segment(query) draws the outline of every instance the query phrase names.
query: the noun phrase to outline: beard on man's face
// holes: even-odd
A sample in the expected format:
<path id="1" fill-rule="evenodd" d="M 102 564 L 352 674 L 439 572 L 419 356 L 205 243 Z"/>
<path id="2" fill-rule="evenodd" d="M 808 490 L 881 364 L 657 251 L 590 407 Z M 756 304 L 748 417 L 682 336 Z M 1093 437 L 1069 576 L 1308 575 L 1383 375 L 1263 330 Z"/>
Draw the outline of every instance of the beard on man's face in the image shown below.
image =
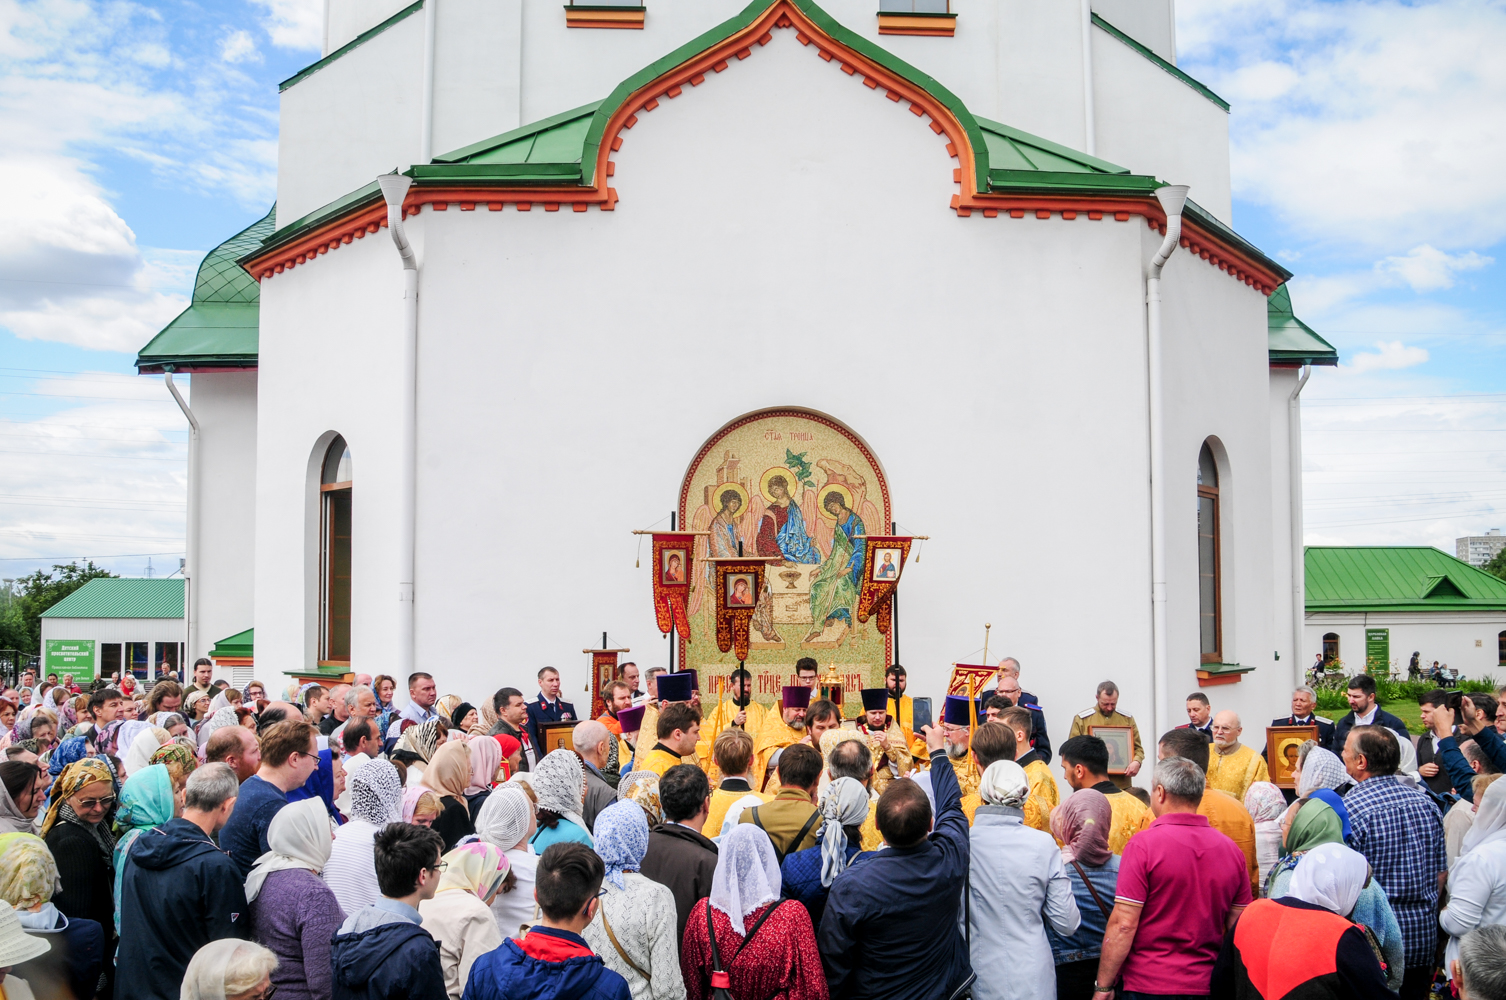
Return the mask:
<path id="1" fill-rule="evenodd" d="M 740 709 L 745 709 L 751 704 L 751 693 L 744 690 L 744 692 L 733 697 L 733 704 Z"/>
<path id="2" fill-rule="evenodd" d="M 954 760 L 964 760 L 969 752 L 969 745 L 965 742 L 959 744 L 949 742 L 946 749 L 948 757 Z"/>
<path id="3" fill-rule="evenodd" d="M 806 728 L 806 721 L 802 718 L 801 718 L 786 722 L 786 724 L 789 728 L 797 732 L 802 731 Z"/>

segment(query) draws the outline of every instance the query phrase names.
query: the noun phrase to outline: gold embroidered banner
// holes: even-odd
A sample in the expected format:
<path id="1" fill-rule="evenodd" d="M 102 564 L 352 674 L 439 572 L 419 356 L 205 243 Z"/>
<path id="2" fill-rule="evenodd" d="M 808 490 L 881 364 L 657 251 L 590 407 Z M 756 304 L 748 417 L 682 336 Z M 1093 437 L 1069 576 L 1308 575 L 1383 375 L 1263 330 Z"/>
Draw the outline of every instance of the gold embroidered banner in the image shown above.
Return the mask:
<path id="1" fill-rule="evenodd" d="M 876 626 L 881 634 L 888 635 L 892 625 L 893 599 L 913 538 L 908 536 L 887 536 L 867 535 L 862 583 L 857 610 L 858 621 L 864 623 L 876 615 Z"/>
<path id="2" fill-rule="evenodd" d="M 607 687 L 616 677 L 619 654 L 629 652 L 625 647 L 621 649 L 588 649 L 583 651 L 592 657 L 592 689 L 593 697 L 591 713 L 585 718 L 596 719 L 606 711 L 606 703 L 605 692 Z"/>
<path id="3" fill-rule="evenodd" d="M 691 639 L 687 610 L 691 577 L 691 556 L 696 535 L 689 532 L 671 532 L 653 534 L 653 596 L 658 628 L 666 634 L 676 627 L 687 642 Z"/>
<path id="4" fill-rule="evenodd" d="M 974 698 L 988 684 L 998 672 L 998 668 L 984 665 L 954 664 L 946 694 Z"/>
<path id="5" fill-rule="evenodd" d="M 765 560 L 758 558 L 740 558 L 710 559 L 715 569 L 713 598 L 716 615 L 716 636 L 718 648 L 724 653 L 730 650 L 740 661 L 747 659 L 750 640 L 750 623 L 764 583 Z"/>

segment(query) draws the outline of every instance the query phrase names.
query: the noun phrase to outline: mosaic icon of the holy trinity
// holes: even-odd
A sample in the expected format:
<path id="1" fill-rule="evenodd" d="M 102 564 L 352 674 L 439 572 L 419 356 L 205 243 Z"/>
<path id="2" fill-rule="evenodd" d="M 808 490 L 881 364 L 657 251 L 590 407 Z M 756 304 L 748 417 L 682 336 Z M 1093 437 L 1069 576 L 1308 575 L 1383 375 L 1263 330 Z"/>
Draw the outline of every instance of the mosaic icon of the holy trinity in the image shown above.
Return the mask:
<path id="1" fill-rule="evenodd" d="M 888 660 L 888 640 L 873 625 L 857 622 L 856 609 L 863 580 L 866 534 L 889 534 L 891 513 L 888 489 L 881 468 L 865 443 L 836 420 L 805 410 L 772 410 L 746 416 L 723 428 L 704 445 L 689 468 L 681 490 L 681 523 L 709 534 L 696 538 L 688 609 L 692 633 L 685 663 L 719 673 L 736 660 L 716 649 L 712 558 L 754 555 L 769 557 L 764 585 L 755 602 L 748 667 L 755 675 L 755 692 L 768 698 L 791 676 L 796 658 L 815 656 L 824 674 L 830 663 L 844 676 L 844 690 L 854 692 L 879 683 Z"/>

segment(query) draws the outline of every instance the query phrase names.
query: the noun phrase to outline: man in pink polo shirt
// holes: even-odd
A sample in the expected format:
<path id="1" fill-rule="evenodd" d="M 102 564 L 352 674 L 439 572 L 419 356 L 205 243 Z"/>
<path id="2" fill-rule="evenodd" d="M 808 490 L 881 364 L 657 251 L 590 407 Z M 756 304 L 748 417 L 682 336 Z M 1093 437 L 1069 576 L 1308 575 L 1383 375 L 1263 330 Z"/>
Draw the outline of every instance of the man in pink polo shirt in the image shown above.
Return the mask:
<path id="1" fill-rule="evenodd" d="M 1150 805 L 1157 819 L 1127 844 L 1121 859 L 1114 906 L 1104 938 L 1093 1000 L 1108 1000 L 1121 973 L 1125 999 L 1207 997 L 1213 968 L 1227 930 L 1252 899 L 1244 855 L 1230 838 L 1209 826 L 1207 818 L 1196 813 L 1206 786 L 1202 770 L 1182 757 L 1167 757 L 1156 764 Z"/>

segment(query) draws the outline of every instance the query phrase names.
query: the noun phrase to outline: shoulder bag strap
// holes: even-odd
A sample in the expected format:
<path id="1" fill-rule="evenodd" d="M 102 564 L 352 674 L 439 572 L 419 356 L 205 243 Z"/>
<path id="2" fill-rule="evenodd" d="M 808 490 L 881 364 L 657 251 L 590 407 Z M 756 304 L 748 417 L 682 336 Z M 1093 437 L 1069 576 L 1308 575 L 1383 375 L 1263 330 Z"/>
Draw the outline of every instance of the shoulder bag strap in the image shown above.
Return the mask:
<path id="1" fill-rule="evenodd" d="M 605 905 L 600 905 L 599 910 L 603 926 L 612 945 L 622 959 L 639 975 L 646 981 L 652 982 L 650 973 L 642 969 L 626 952 L 617 938 L 607 918 Z"/>
<path id="2" fill-rule="evenodd" d="M 713 922 L 712 908 L 708 897 L 706 901 L 706 913 L 707 929 L 712 958 L 712 973 L 723 973 L 724 971 L 720 958 L 718 945 Z"/>
<path id="3" fill-rule="evenodd" d="M 771 904 L 749 930 L 734 956 L 728 964 L 729 966 L 736 961 L 742 950 L 746 948 L 768 917 L 774 913 L 785 900 L 777 900 Z"/>
<path id="4" fill-rule="evenodd" d="M 803 839 L 810 831 L 818 820 L 823 816 L 819 809 L 815 809 L 811 814 L 794 839 L 791 843 L 790 851 L 798 850 Z M 779 861 L 782 865 L 782 856 Z"/>
<path id="5" fill-rule="evenodd" d="M 1110 916 L 1111 909 L 1104 902 L 1097 889 L 1089 879 L 1082 865 L 1074 858 L 1071 863 L 1078 873 L 1098 907 L 1107 920 Z"/>
<path id="6" fill-rule="evenodd" d="M 753 822 L 758 828 L 767 832 L 766 829 L 761 822 L 759 815 L 759 807 L 753 807 L 748 810 Z"/>

